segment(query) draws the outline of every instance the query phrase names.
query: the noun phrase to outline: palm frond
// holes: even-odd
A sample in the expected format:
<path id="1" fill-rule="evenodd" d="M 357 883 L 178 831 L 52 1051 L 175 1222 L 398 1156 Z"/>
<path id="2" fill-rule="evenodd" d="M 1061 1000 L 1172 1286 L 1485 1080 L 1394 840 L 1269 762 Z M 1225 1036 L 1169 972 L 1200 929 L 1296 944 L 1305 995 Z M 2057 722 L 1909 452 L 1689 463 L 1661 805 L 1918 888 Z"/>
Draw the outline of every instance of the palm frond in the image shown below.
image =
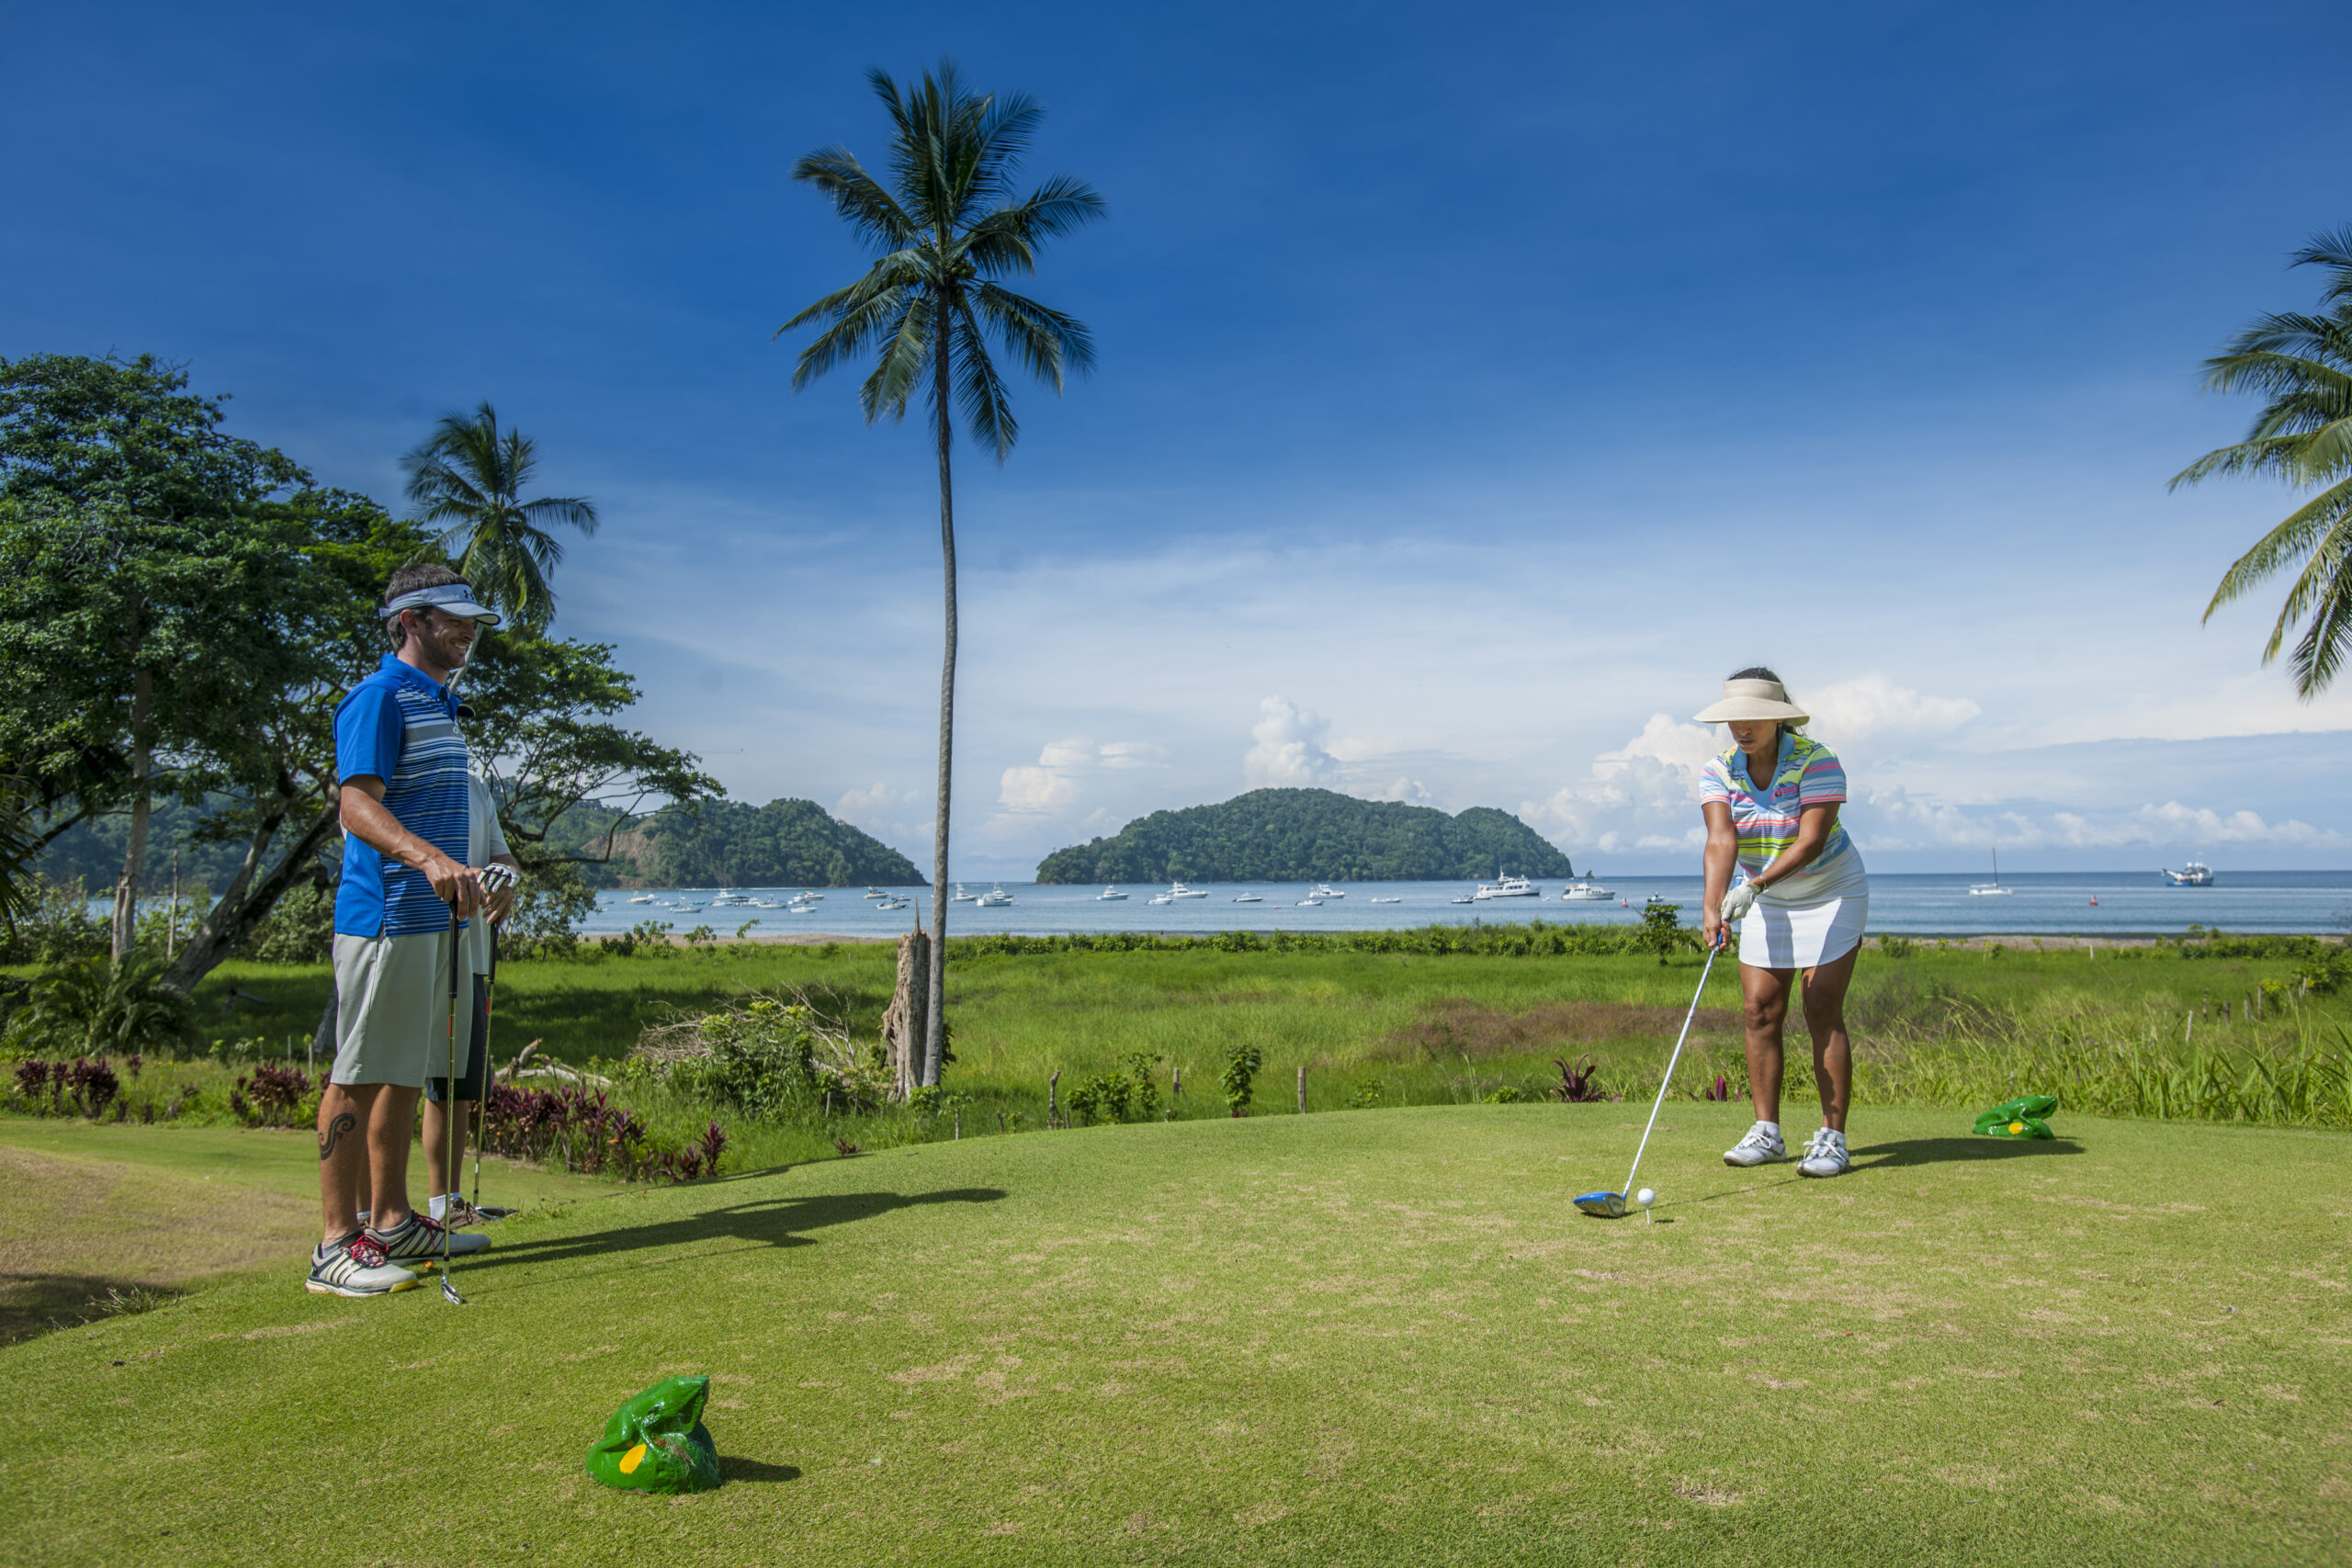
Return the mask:
<path id="1" fill-rule="evenodd" d="M 575 527 L 584 536 L 593 537 L 600 525 L 600 519 L 592 502 L 584 498 L 541 498 L 522 503 L 518 509 L 521 515 L 536 528 L 543 528 L 550 524 Z"/>
<path id="2" fill-rule="evenodd" d="M 977 305 L 1023 367 L 1061 391 L 1065 372 L 1084 373 L 1094 367 L 1094 352 L 1091 331 L 1075 318 L 985 280 L 971 289 Z"/>
<path id="3" fill-rule="evenodd" d="M 836 145 L 807 154 L 793 164 L 790 177 L 815 186 L 831 197 L 836 212 L 877 247 L 889 251 L 905 247 L 920 231 L 896 201 L 847 149 Z"/>
<path id="4" fill-rule="evenodd" d="M 2308 701 L 2330 683 L 2341 666 L 2347 640 L 2352 640 L 2352 531 L 2339 526 L 2323 542 L 2290 597 L 2297 619 L 2309 613 L 2312 621 L 2289 659 L 2299 697 Z M 2291 624 L 2283 611 L 2265 654 L 2266 664 L 2275 658 L 2283 629 Z"/>
<path id="5" fill-rule="evenodd" d="M 2320 265 L 2331 268 L 2335 273 L 2324 296 L 2330 300 L 2352 299 L 2352 223 L 2336 230 L 2317 234 L 2290 258 L 2293 265 Z"/>
<path id="6" fill-rule="evenodd" d="M 956 402 L 975 440 L 1003 463 L 1018 438 L 1019 429 L 1006 389 L 989 355 L 979 322 L 968 305 L 957 310 L 952 332 Z"/>
<path id="7" fill-rule="evenodd" d="M 2299 468 L 2298 450 L 2305 438 L 2299 435 L 2270 435 L 2239 443 L 2205 454 L 2168 481 L 2167 489 L 2177 489 L 2218 475 L 2243 476 L 2274 471 L 2291 476 Z"/>
<path id="8" fill-rule="evenodd" d="M 861 404 L 869 424 L 886 413 L 902 420 L 912 390 L 923 373 L 932 339 L 932 308 L 930 300 L 910 299 L 899 313 L 878 364 L 861 388 Z"/>
<path id="9" fill-rule="evenodd" d="M 2322 492 L 2278 525 L 2226 570 L 2201 619 L 2210 620 L 2214 614 L 2278 571 L 2316 550 L 2324 537 L 2352 515 L 2352 479 Z M 2275 631 L 2266 660 L 2274 656 L 2284 636 L 2284 629 L 2299 620 L 2308 598 L 2298 599 L 2305 591 L 2300 587 L 2290 592 L 2279 630 Z"/>

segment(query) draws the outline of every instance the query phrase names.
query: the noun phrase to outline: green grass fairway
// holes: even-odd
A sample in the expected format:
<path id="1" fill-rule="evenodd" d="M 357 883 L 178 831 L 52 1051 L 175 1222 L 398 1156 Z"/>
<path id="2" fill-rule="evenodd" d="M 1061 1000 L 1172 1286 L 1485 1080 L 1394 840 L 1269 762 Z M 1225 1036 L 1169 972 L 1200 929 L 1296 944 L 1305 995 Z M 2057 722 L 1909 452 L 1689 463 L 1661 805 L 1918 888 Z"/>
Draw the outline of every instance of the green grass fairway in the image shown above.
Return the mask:
<path id="1" fill-rule="evenodd" d="M 77 1120 L 0 1117 L 0 1341 L 37 1329 L 52 1320 L 73 1321 L 109 1290 L 179 1290 L 238 1269 L 274 1266 L 280 1274 L 315 1242 L 319 1224 L 316 1135 L 309 1132 L 97 1125 Z M 485 1161 L 484 1202 L 538 1204 L 613 1190 L 613 1184 L 494 1160 Z M 412 1195 L 424 1195 L 423 1156 L 412 1155 Z"/>
<path id="2" fill-rule="evenodd" d="M 1647 1163 L 1664 1224 L 1581 1218 L 1567 1198 L 1620 1179 L 1646 1106 L 1470 1106 L 1175 1123 L 968 1140 L 597 1199 L 501 1226 L 489 1258 L 458 1272 L 472 1305 L 452 1309 L 431 1289 L 357 1303 L 303 1295 L 290 1269 L 0 1350 L 11 1432 L 0 1453 L 6 1562 L 718 1564 L 2340 1562 L 2352 1553 L 2352 1138 L 2335 1134 L 2063 1119 L 2058 1145 L 1970 1139 L 1954 1113 L 1871 1110 L 1857 1117 L 1857 1171 L 1832 1183 L 1723 1168 L 1745 1107 L 1672 1105 Z M 664 1372 L 707 1370 L 728 1486 L 676 1502 L 599 1490 L 581 1457 L 610 1408 Z"/>

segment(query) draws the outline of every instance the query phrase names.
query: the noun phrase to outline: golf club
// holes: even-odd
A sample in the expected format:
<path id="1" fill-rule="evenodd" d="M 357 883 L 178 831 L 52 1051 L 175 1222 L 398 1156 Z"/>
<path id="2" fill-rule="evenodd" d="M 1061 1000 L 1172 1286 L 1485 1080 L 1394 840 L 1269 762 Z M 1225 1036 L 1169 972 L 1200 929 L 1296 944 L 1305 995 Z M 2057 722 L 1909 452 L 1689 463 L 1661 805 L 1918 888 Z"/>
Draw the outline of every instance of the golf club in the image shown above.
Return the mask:
<path id="1" fill-rule="evenodd" d="M 1650 1116 L 1623 1187 L 1627 1190 L 1633 1190 L 1634 1179 L 1685 1042 L 1688 1036 L 1714 960 L 1722 949 L 1711 948 L 1682 1029 L 1660 1084 Z M 1624 1190 L 1599 1190 L 1581 1195 L 1573 1200 L 1577 1207 L 1589 1215 L 1608 1218 L 1623 1217 L 1627 1212 Z"/>
<path id="2" fill-rule="evenodd" d="M 485 1208 L 481 1205 L 481 1145 L 486 1127 L 487 1100 L 490 1085 L 490 1024 L 494 1012 L 494 998 L 500 925 L 490 926 L 489 968 L 486 976 L 483 1012 L 483 1062 L 481 1091 L 476 1101 L 476 1122 L 474 1130 L 474 1177 L 471 1206 L 477 1215 L 488 1221 L 510 1217 L 515 1211 L 511 1208 Z M 494 893 L 520 880 L 514 869 L 501 863 L 483 867 L 482 875 L 486 889 Z"/>
<path id="3" fill-rule="evenodd" d="M 458 1083 L 457 1036 L 460 974 L 463 967 L 462 924 L 454 897 L 450 903 L 448 1008 L 448 1066 L 444 1170 L 454 1177 L 456 1122 L 454 1098 Z M 444 1224 L 440 1286 L 443 1298 L 451 1304 L 466 1305 L 451 1277 L 450 1231 Z M 445 1219 L 454 1219 L 445 1212 Z M 454 1180 L 445 1185 L 455 1187 Z"/>

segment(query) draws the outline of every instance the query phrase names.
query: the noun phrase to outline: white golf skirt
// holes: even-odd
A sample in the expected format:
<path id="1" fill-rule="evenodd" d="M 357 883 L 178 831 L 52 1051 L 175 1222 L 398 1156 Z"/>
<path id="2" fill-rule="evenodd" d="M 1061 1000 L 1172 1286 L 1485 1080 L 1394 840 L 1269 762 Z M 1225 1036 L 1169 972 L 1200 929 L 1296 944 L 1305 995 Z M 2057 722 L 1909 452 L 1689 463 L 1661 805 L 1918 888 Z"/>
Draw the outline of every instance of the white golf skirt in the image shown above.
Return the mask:
<path id="1" fill-rule="evenodd" d="M 1741 964 L 1772 969 L 1804 969 L 1836 961 L 1859 947 L 1866 930 L 1870 886 L 1858 848 L 1850 844 L 1826 867 L 1792 875 L 1760 892 L 1739 929 Z"/>

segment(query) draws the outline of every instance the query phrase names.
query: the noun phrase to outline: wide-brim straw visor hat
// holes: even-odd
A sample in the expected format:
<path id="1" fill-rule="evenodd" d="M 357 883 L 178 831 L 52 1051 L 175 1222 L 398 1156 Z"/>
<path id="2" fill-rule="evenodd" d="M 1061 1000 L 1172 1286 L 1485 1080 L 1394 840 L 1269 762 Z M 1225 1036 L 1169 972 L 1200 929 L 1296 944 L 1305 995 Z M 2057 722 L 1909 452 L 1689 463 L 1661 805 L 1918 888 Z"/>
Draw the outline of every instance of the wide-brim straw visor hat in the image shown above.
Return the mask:
<path id="1" fill-rule="evenodd" d="M 501 622 L 500 614 L 475 602 L 470 586 L 458 582 L 424 587 L 400 595 L 381 607 L 379 615 L 387 621 L 410 609 L 430 608 L 453 617 L 483 623 L 486 628 L 495 628 Z"/>
<path id="2" fill-rule="evenodd" d="M 1773 720 L 1800 724 L 1809 722 L 1809 714 L 1791 701 L 1781 682 L 1758 678 L 1726 680 L 1722 699 L 1694 716 L 1695 723 Z"/>

